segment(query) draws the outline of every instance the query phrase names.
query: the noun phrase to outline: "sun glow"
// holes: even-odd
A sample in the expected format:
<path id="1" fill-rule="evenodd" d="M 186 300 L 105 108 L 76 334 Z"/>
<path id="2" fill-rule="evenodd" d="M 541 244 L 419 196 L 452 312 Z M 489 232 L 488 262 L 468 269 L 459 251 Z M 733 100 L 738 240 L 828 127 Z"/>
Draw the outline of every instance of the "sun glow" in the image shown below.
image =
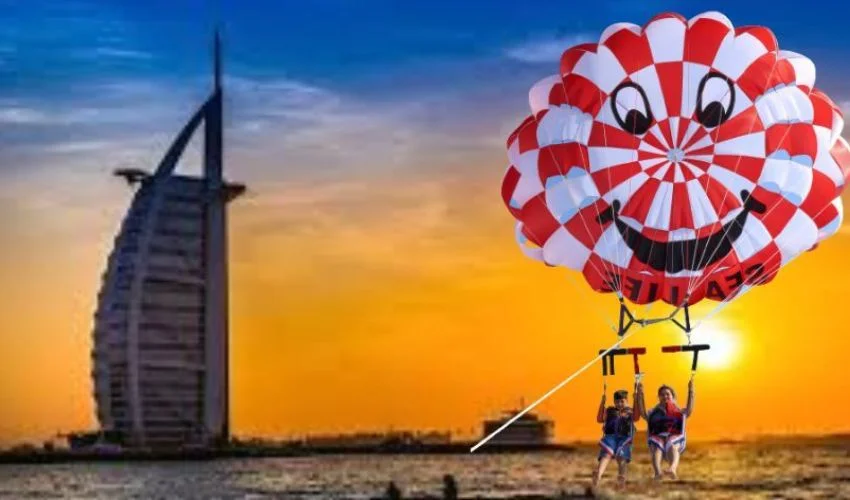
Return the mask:
<path id="1" fill-rule="evenodd" d="M 726 325 L 720 324 L 707 324 L 694 331 L 693 340 L 700 343 L 706 343 L 711 346 L 709 350 L 701 352 L 699 356 L 699 367 L 714 370 L 723 370 L 734 364 L 739 356 L 740 348 L 740 344 L 739 339 L 734 330 Z"/>

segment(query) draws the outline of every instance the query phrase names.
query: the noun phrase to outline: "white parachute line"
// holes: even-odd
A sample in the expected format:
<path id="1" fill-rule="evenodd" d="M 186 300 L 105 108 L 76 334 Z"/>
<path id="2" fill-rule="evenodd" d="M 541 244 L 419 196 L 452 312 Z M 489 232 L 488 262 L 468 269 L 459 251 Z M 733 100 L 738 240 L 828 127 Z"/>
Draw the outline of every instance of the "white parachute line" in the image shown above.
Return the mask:
<path id="1" fill-rule="evenodd" d="M 687 294 L 690 294 L 699 284 L 699 280 L 711 274 L 705 272 L 705 268 L 709 266 L 703 266 L 701 273 L 695 273 L 688 278 Z M 706 250 L 702 254 L 695 252 L 691 257 L 691 267 L 695 267 L 696 263 L 704 262 L 706 255 Z M 708 177 L 704 190 L 707 198 L 709 196 L 708 189 L 713 178 L 706 173 Z M 739 155 L 735 165 L 734 172 L 737 174 L 740 167 L 741 160 L 744 155 Z M 723 206 L 730 190 L 724 187 L 724 194 L 721 200 L 720 206 Z M 756 122 L 754 119 L 747 133 L 740 137 L 752 134 L 756 126 Z M 717 249 L 716 247 L 707 260 L 710 261 L 716 253 Z M 723 233 L 722 238 L 725 239 L 732 224 Z M 716 214 L 718 218 L 718 222 L 722 222 L 721 214 Z M 746 200 L 742 200 L 742 204 L 746 204 Z M 721 99 L 729 93 L 727 92 Z"/>
<path id="2" fill-rule="evenodd" d="M 606 273 L 601 273 L 598 268 L 593 262 L 592 258 L 593 248 L 590 248 L 591 255 L 589 255 L 587 261 L 596 273 L 605 280 L 606 278 L 606 274 L 615 275 L 613 264 L 607 263 L 611 265 L 610 269 L 606 266 L 607 260 L 603 258 L 600 258 L 603 267 Z M 581 215 L 580 211 L 574 215 L 578 217 L 588 234 L 592 234 L 586 220 Z M 557 165 L 558 161 L 550 147 L 547 151 L 553 162 Z M 536 114 L 532 112 L 532 117 L 539 129 L 539 121 Z M 592 203 L 598 218 L 601 214 L 596 204 L 596 203 Z M 617 279 L 617 286 L 616 290 L 618 297 L 621 296 L 619 284 L 619 279 Z M 589 158 L 583 158 L 584 163 L 589 165 Z M 578 141 L 573 141 L 580 146 L 588 147 L 587 145 L 583 145 Z M 541 152 L 548 147 L 540 148 L 537 150 Z M 563 88 L 563 79 L 559 83 Z M 581 147 L 579 147 L 579 151 L 581 152 Z M 595 182 L 594 183 L 594 187 L 596 187 Z M 535 238 L 539 240 L 541 238 Z"/>
<path id="3" fill-rule="evenodd" d="M 711 273 L 704 272 L 706 267 L 710 267 L 707 265 L 703 267 L 703 272 L 690 277 L 688 283 L 687 293 L 689 294 L 696 288 L 704 283 L 707 278 L 711 276 Z M 777 58 L 773 64 L 768 77 L 768 80 L 772 77 L 777 68 L 779 59 Z M 756 123 L 760 123 L 760 119 L 756 120 L 754 119 L 747 134 L 740 136 L 741 137 L 752 134 L 754 129 L 755 129 Z M 739 155 L 735 165 L 734 173 L 737 174 L 740 167 L 742 157 L 746 155 Z M 724 193 L 721 202 L 722 207 L 730 191 L 724 187 Z M 723 232 L 722 239 L 726 239 L 728 232 L 732 227 L 731 223 L 728 228 Z M 707 259 L 710 260 L 714 257 L 719 247 L 718 245 Z M 704 262 L 705 252 L 699 258 L 699 260 L 692 261 L 692 263 L 700 262 Z M 712 177 L 708 176 L 706 183 L 706 191 L 712 180 Z M 790 130 L 789 127 L 779 144 L 783 143 Z M 734 88 L 730 86 L 729 90 L 721 98 L 725 97 Z M 747 200 L 741 200 L 744 205 Z M 771 209 L 771 210 L 776 207 L 775 204 Z M 719 219 L 720 215 L 721 214 L 717 214 Z M 750 196 L 754 195 L 750 192 Z M 693 258 L 696 259 L 696 254 Z"/>
<path id="4" fill-rule="evenodd" d="M 618 200 L 621 202 L 621 206 L 624 207 L 635 193 L 633 188 L 634 176 L 633 176 L 628 179 L 629 187 L 629 198 L 625 200 Z M 639 97 L 639 93 L 634 93 L 633 97 L 633 108 L 628 108 L 627 108 L 615 100 L 614 104 L 627 112 L 629 109 L 633 109 L 636 104 Z M 644 317 L 648 317 L 653 307 L 658 300 L 658 299 L 647 304 L 644 309 Z M 651 240 L 649 253 L 651 256 L 655 244 L 655 240 Z M 667 110 L 668 119 L 671 115 L 670 110 Z M 663 280 L 661 286 L 661 292 L 663 295 Z M 607 147 L 607 135 L 604 135 L 606 143 Z M 611 184 L 609 170 L 609 185 Z M 651 107 L 646 110 L 652 112 Z M 670 139 L 675 142 L 675 137 Z M 663 159 L 659 162 L 664 163 Z M 665 257 L 669 259 L 669 255 Z M 605 129 L 603 127 L 603 134 Z M 676 111 L 677 114 L 680 111 Z M 617 248 L 619 249 L 619 244 Z"/>
<path id="5" fill-rule="evenodd" d="M 589 257 L 587 263 L 589 263 L 595 272 L 601 276 L 602 274 L 597 267 Z M 527 226 L 523 226 L 530 232 L 531 232 L 535 239 L 539 241 L 542 241 L 534 232 L 532 229 Z M 585 226 L 586 230 L 590 231 L 589 230 L 584 222 L 583 218 L 579 216 Z M 603 316 L 603 319 L 610 324 L 609 320 Z M 617 332 L 619 329 L 612 327 L 613 331 Z M 600 259 L 604 266 L 605 259 Z M 569 270 L 567 274 L 573 274 Z M 619 290 L 618 293 L 619 296 Z"/>
<path id="6" fill-rule="evenodd" d="M 620 338 L 607 349 L 596 356 L 594 358 L 558 384 L 523 410 L 515 415 L 509 420 L 496 430 L 481 440 L 470 449 L 470 453 L 474 452 L 524 415 L 533 409 L 567 384 L 613 350 L 617 348 L 628 338 L 639 330 L 632 330 L 632 332 L 627 334 Z"/>
<path id="7" fill-rule="evenodd" d="M 690 82 L 691 64 L 685 64 L 686 68 L 686 73 L 684 85 L 685 89 L 685 101 L 680 104 L 680 110 L 674 110 L 679 115 L 678 134 L 684 138 L 684 134 L 682 134 L 681 129 L 686 124 L 682 123 L 684 117 L 680 116 L 683 114 L 681 110 L 684 106 L 685 103 L 690 103 Z M 690 44 L 684 44 L 685 56 L 685 61 L 690 61 Z M 680 248 L 681 258 L 681 262 L 685 263 L 685 246 L 681 244 Z M 690 126 L 692 116 L 687 118 L 687 125 Z M 684 147 L 684 144 L 677 144 L 676 146 L 681 149 Z M 686 290 L 686 297 L 689 293 L 690 285 Z M 662 279 L 666 280 L 666 269 Z M 690 298 L 685 299 L 684 303 L 687 304 Z M 664 288 L 664 284 L 662 281 L 662 295 Z M 696 237 L 696 232 L 694 232 L 694 236 Z M 693 110 L 694 114 L 697 110 Z M 671 209 L 672 207 L 672 200 L 671 202 Z M 677 307 L 681 305 L 678 303 Z"/>
<path id="8" fill-rule="evenodd" d="M 600 272 L 598 268 L 589 257 L 587 263 L 592 267 L 595 272 L 601 276 L 604 274 Z M 522 223 L 522 227 L 529 231 L 535 237 L 533 238 L 539 241 L 542 241 L 530 227 Z M 589 229 L 585 222 L 583 218 L 579 216 L 579 218 L 582 222 L 586 229 L 589 233 Z M 599 259 L 603 261 L 603 267 L 604 265 L 605 259 Z"/>
<path id="9" fill-rule="evenodd" d="M 629 195 L 627 199 L 623 200 L 618 200 L 621 204 L 621 208 L 627 204 L 635 194 L 633 184 L 635 176 L 631 176 L 628 180 L 629 189 L 628 190 Z M 629 109 L 615 99 L 612 101 L 614 105 L 622 109 L 627 112 L 631 109 L 635 109 L 639 95 L 638 93 L 634 93 L 633 98 L 633 107 Z M 605 127 L 602 127 L 603 135 L 603 139 L 606 149 L 608 146 L 607 135 L 607 131 Z M 612 185 L 610 168 L 612 168 L 617 165 L 606 168 L 606 170 L 608 177 L 608 186 L 615 187 Z M 620 249 L 623 245 L 617 244 L 615 248 L 618 260 L 620 260 Z M 621 283 L 622 275 L 618 275 L 618 285 L 621 290 Z M 647 107 L 647 112 L 651 112 L 651 108 Z M 625 131 L 634 135 L 634 131 Z M 650 254 L 652 250 L 653 241 L 650 248 Z M 607 97 L 613 99 L 613 95 Z M 600 92 L 600 98 L 602 97 L 601 90 Z M 617 294 L 622 297 L 621 293 Z M 647 306 L 651 307 L 652 303 Z M 616 224 L 616 219 L 613 223 Z"/>
<path id="10" fill-rule="evenodd" d="M 719 312 L 729 304 L 733 302 L 754 288 L 767 282 L 770 278 L 775 277 L 781 269 L 789 264 L 809 250 L 802 250 L 794 255 L 786 261 L 784 265 L 780 264 L 773 273 L 769 273 L 762 277 L 753 284 L 742 284 L 741 288 L 746 287 L 745 290 L 738 292 L 739 288 L 734 292 L 719 302 L 717 306 L 710 310 L 706 315 L 699 319 L 691 329 L 693 331 L 704 321 L 709 319 Z M 812 219 L 816 218 L 833 203 L 832 199 L 814 215 Z M 782 252 L 777 246 L 777 250 L 774 250 L 766 261 L 769 261 Z"/>
<path id="11" fill-rule="evenodd" d="M 615 288 L 618 298 L 623 297 L 622 288 L 622 273 L 617 270 L 617 264 L 600 257 L 603 265 L 610 264 L 605 270 L 610 272 L 609 276 L 602 278 L 607 281 L 608 277 L 613 277 L 614 281 L 612 284 Z M 611 237 L 607 230 L 602 232 L 601 238 L 606 246 L 610 245 Z M 618 261 L 620 260 L 620 246 L 615 240 L 614 245 L 614 252 Z M 608 135 L 606 134 L 605 127 L 602 127 L 602 136 L 606 149 L 608 146 Z M 604 103 L 602 91 L 597 89 L 597 97 Z M 588 157 L 583 159 L 586 164 L 590 167 L 590 155 L 588 150 Z M 594 202 L 593 206 L 596 211 L 596 217 L 601 216 L 599 209 Z M 611 188 L 611 171 L 607 169 L 608 176 L 608 184 Z M 594 181 L 594 185 L 598 192 L 599 188 Z M 593 126 L 591 123 L 591 134 L 593 130 Z M 582 155 L 585 153 L 579 149 Z M 584 147 L 590 147 L 588 144 Z M 581 222 L 584 223 L 583 217 Z"/>
<path id="12" fill-rule="evenodd" d="M 691 329 L 691 333 L 697 329 L 703 322 L 708 320 L 723 310 L 727 306 L 753 289 L 765 283 L 770 276 L 770 274 L 768 274 L 757 282 L 752 284 L 745 284 L 740 286 L 745 290 L 731 294 L 718 303 L 715 307 L 698 320 Z M 786 265 L 794 260 L 806 251 L 798 253 L 786 262 Z M 775 251 L 773 255 L 777 254 Z"/>
<path id="13" fill-rule="evenodd" d="M 633 104 L 632 108 L 626 108 L 615 99 L 613 94 L 606 97 L 612 100 L 614 106 L 622 108 L 626 113 L 631 109 L 636 109 L 637 102 L 639 97 L 639 93 L 635 92 L 633 94 Z M 619 200 L 621 204 L 621 210 L 631 199 L 635 193 L 633 188 L 634 176 L 631 176 L 628 180 L 629 190 L 628 188 L 629 197 L 625 200 Z M 606 148 L 608 147 L 607 134 L 607 129 L 602 126 L 603 136 L 603 140 Z M 608 177 L 608 185 L 612 188 L 614 187 L 611 180 L 611 173 L 610 169 L 614 167 L 612 166 L 607 169 L 606 170 Z M 615 247 L 618 261 L 621 261 L 620 256 L 620 249 L 622 246 L 618 241 Z M 618 285 L 622 288 L 622 274 L 626 273 L 622 273 L 618 277 Z M 619 217 L 619 212 L 612 221 L 616 228 L 616 217 Z M 637 138 L 633 131 L 625 131 L 630 133 Z M 647 104 L 647 113 L 651 112 Z M 602 96 L 601 90 L 599 91 L 600 99 Z M 627 269 L 623 269 L 624 272 Z"/>
<path id="14" fill-rule="evenodd" d="M 615 324 L 602 312 L 599 306 L 594 304 L 594 311 L 609 327 L 613 332 L 618 333 L 619 329 Z M 577 281 L 578 279 L 574 272 L 566 272 L 571 279 L 571 284 L 573 285 L 577 292 L 582 293 L 587 290 L 582 290 L 580 285 Z"/>
<path id="15" fill-rule="evenodd" d="M 696 286 L 694 284 L 698 279 L 702 277 L 702 274 L 695 274 L 689 277 L 687 289 L 687 294 L 690 294 Z M 696 252 L 691 258 L 692 268 L 695 263 L 700 262 L 705 257 L 705 253 L 697 258 Z M 721 100 L 734 91 L 734 82 L 725 93 L 719 98 Z M 747 134 L 745 134 L 738 137 L 743 137 L 752 134 L 757 121 L 753 121 Z M 738 155 L 739 157 L 735 165 L 735 171 L 736 175 L 740 166 L 741 160 L 744 155 Z M 708 196 L 708 187 L 711 183 L 712 177 L 708 176 L 704 190 L 706 191 L 706 196 Z M 723 186 L 725 190 L 721 203 L 721 207 L 725 201 L 729 191 Z M 708 136 L 710 137 L 712 132 L 718 128 L 716 128 L 708 132 Z M 776 66 L 775 62 L 770 74 L 772 74 Z M 709 258 L 709 260 L 713 257 L 716 252 L 716 249 Z M 718 220 L 722 220 L 719 214 L 715 214 L 718 216 Z M 725 238 L 726 234 L 724 233 L 723 237 Z"/>
<path id="16" fill-rule="evenodd" d="M 708 279 L 712 274 L 703 273 L 699 278 L 699 282 L 694 285 L 693 280 L 689 284 L 689 292 L 698 287 Z M 789 126 L 785 131 L 779 142 L 780 147 L 782 145 L 790 134 L 791 129 Z M 781 59 L 778 56 L 773 65 L 768 79 L 772 76 L 778 66 L 778 64 Z M 765 215 L 766 216 L 770 214 L 778 205 L 778 203 L 770 207 Z M 740 157 L 736 163 L 735 170 L 736 175 L 739 168 L 741 158 Z M 806 94 L 809 98 L 815 86 L 811 86 Z M 724 234 L 724 239 L 728 233 L 728 229 L 731 229 L 731 225 Z M 729 191 L 727 188 L 723 201 L 724 201 Z M 825 205 L 818 213 L 818 216 L 826 207 Z M 742 229 L 742 231 L 746 231 L 746 224 Z M 716 248 L 715 251 L 710 258 L 713 257 L 717 250 Z M 708 182 L 712 179 L 709 177 Z M 752 129 L 751 127 L 750 133 L 752 133 Z"/>
<path id="17" fill-rule="evenodd" d="M 689 292 L 694 288 L 701 286 L 712 274 L 710 273 L 703 273 L 691 289 L 689 285 Z M 768 217 L 781 203 L 775 203 L 771 206 L 770 206 L 762 217 Z M 779 143 L 781 145 L 789 135 L 791 129 L 789 127 L 783 135 Z M 814 216 L 810 218 L 814 219 L 819 215 L 831 204 L 833 200 L 831 200 Z M 746 224 L 744 224 L 741 231 L 746 231 Z M 728 233 L 728 229 L 724 233 L 723 237 L 725 238 Z M 779 252 L 775 251 L 771 256 L 771 258 Z M 772 237 L 770 241 L 774 241 Z M 717 250 L 716 248 L 714 254 Z"/>
<path id="18" fill-rule="evenodd" d="M 695 274 L 689 277 L 686 292 L 689 295 L 693 290 L 695 288 L 694 283 L 702 275 L 698 274 Z M 691 268 L 698 262 L 701 262 L 705 255 L 700 255 L 698 260 L 696 251 L 691 257 Z M 706 197 L 708 197 L 708 187 L 710 186 L 712 179 L 709 175 L 704 189 L 706 192 Z M 754 120 L 747 134 L 742 135 L 741 137 L 752 134 L 755 127 L 756 123 Z M 742 155 L 740 154 L 735 166 L 736 175 L 740 165 Z M 731 86 L 720 98 L 721 100 L 734 90 Z M 724 195 L 721 201 L 721 206 L 722 206 L 729 191 L 730 190 L 726 189 Z M 716 214 L 718 217 L 718 221 L 722 220 L 720 214 Z M 708 131 L 708 136 L 710 137 L 712 131 Z M 713 252 L 709 259 L 713 257 L 715 252 Z M 698 95 L 696 99 L 700 99 Z M 725 234 L 722 236 L 725 238 Z"/>
<path id="19" fill-rule="evenodd" d="M 621 204 L 621 207 L 625 207 L 635 193 L 634 187 L 633 189 L 634 176 L 629 178 L 629 199 L 625 200 L 620 200 Z M 653 301 L 646 305 L 644 312 L 644 317 L 648 317 L 653 305 L 654 305 L 655 301 Z M 635 106 L 639 97 L 639 94 L 635 92 L 633 95 L 633 106 Z M 655 240 L 651 240 L 650 248 L 649 253 L 651 255 L 655 244 Z M 648 107 L 647 111 L 651 113 L 651 108 Z M 610 172 L 609 175 L 609 185 L 611 184 L 610 179 Z M 620 105 L 615 100 L 615 105 Z M 625 111 L 629 111 L 626 108 Z M 662 294 L 663 292 L 663 286 L 662 288 Z M 645 133 L 649 133 L 648 131 Z"/>
<path id="20" fill-rule="evenodd" d="M 617 261 L 622 263 L 621 254 L 621 246 L 615 235 L 614 247 Z M 622 284 L 623 272 L 619 272 L 616 277 L 618 292 L 618 297 L 622 297 Z M 602 130 L 603 142 L 606 149 L 608 148 L 607 133 L 607 129 L 603 125 Z M 609 170 L 615 166 L 609 166 L 606 170 L 609 188 L 613 188 L 611 178 L 611 170 Z M 605 104 L 601 90 L 597 89 L 598 93 L 598 97 L 601 101 L 603 107 Z M 620 214 L 615 214 L 611 222 L 616 229 L 616 217 Z M 606 239 L 606 243 L 610 239 L 609 232 L 605 231 L 603 234 Z M 615 96 L 612 95 L 607 97 L 609 100 Z M 620 271 L 624 271 L 621 266 Z M 602 112 L 601 107 L 599 112 Z"/>

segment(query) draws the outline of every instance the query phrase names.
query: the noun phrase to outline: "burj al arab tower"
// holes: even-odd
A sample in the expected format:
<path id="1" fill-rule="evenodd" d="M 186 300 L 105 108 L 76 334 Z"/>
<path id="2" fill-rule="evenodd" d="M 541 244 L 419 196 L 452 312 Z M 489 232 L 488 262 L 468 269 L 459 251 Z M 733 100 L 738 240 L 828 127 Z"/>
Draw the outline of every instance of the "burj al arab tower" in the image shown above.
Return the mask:
<path id="1" fill-rule="evenodd" d="M 136 189 L 104 271 L 94 320 L 93 377 L 98 420 L 102 429 L 126 446 L 148 448 L 173 448 L 187 446 L 212 446 L 225 442 L 229 437 L 228 364 L 228 309 L 227 204 L 245 190 L 243 185 L 226 183 L 223 177 L 222 87 L 220 41 L 217 33 L 214 44 L 214 85 L 210 95 L 185 124 L 153 172 L 126 168 L 115 172 Z M 178 175 L 174 169 L 193 135 L 203 128 L 203 176 Z"/>

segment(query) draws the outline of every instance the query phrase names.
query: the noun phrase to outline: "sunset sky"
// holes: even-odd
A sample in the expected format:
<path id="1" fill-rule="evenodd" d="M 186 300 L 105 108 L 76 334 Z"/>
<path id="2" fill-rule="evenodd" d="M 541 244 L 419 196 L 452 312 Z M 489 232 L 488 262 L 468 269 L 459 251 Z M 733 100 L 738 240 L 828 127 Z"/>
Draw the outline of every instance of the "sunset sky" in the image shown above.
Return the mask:
<path id="1" fill-rule="evenodd" d="M 95 426 L 90 359 L 92 319 L 101 273 L 132 192 L 110 172 L 118 166 L 152 169 L 174 135 L 210 90 L 210 37 L 216 21 L 222 25 L 225 46 L 226 176 L 247 184 L 250 192 L 230 207 L 232 422 L 237 435 L 277 437 L 387 429 L 451 430 L 463 437 L 479 436 L 481 420 L 539 397 L 615 340 L 616 299 L 592 292 L 578 274 L 525 259 L 513 240 L 513 220 L 501 202 L 499 189 L 507 162 L 504 140 L 528 112 L 527 88 L 556 71 L 561 50 L 597 37 L 607 25 L 621 20 L 642 24 L 658 12 L 675 11 L 689 18 L 706 10 L 722 10 L 737 26 L 757 24 L 773 28 L 781 47 L 808 55 L 818 67 L 818 86 L 850 112 L 850 6 L 824 8 L 797 2 L 674 2 L 622 0 L 607 2 L 527 1 L 349 1 L 345 0 L 222 2 L 153 0 L 149 2 L 0 0 L 0 431 L 0 446 Z M 850 432 L 850 379 L 845 372 L 850 345 L 844 300 L 850 277 L 850 226 L 836 235 L 783 269 L 775 281 L 752 291 L 698 328 L 694 338 L 717 346 L 698 375 L 696 412 L 688 425 L 692 440 L 765 434 Z M 594 419 L 602 384 L 600 369 L 596 366 L 538 408 L 556 421 L 557 440 L 595 439 L 600 431 Z M 667 325 L 639 331 L 627 344 L 651 348 L 642 363 L 650 396 L 664 382 L 684 393 L 689 373 L 689 356 L 660 354 L 660 345 L 685 341 L 681 333 Z M 632 379 L 625 359 L 612 385 L 631 390 Z M 182 171 L 198 171 L 198 153 L 188 155 Z M 659 316 L 670 309 L 658 303 L 648 313 Z M 711 307 L 693 312 L 700 319 Z"/>

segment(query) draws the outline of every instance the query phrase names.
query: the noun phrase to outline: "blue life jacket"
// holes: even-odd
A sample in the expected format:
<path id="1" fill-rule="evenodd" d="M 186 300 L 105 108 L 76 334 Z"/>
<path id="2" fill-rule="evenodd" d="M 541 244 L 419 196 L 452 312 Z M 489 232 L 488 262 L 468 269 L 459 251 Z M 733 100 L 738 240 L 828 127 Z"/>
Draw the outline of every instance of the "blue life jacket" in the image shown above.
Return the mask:
<path id="1" fill-rule="evenodd" d="M 679 415 L 669 415 L 665 409 L 659 405 L 652 409 L 648 415 L 648 432 L 655 435 L 663 433 L 680 434 L 683 432 L 684 418 L 679 411 Z"/>
<path id="2" fill-rule="evenodd" d="M 622 437 L 630 436 L 633 435 L 634 427 L 632 412 L 632 410 L 627 408 L 627 416 L 620 416 L 619 411 L 616 407 L 608 407 L 606 410 L 603 431 L 605 435 L 616 435 Z"/>

